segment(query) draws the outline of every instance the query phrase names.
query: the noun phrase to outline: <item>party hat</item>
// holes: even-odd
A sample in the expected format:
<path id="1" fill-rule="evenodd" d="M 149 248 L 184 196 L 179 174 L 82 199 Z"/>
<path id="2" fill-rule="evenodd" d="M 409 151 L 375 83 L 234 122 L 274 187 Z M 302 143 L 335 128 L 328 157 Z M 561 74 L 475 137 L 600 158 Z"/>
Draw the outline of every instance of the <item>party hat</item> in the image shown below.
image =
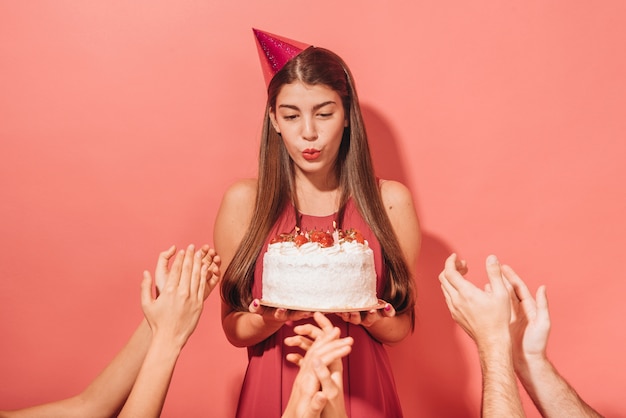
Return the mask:
<path id="1" fill-rule="evenodd" d="M 253 28 L 253 32 L 255 36 L 260 60 L 266 84 L 268 85 L 275 74 L 290 60 L 299 54 L 303 50 L 310 46 L 307 44 L 269 33 Z"/>

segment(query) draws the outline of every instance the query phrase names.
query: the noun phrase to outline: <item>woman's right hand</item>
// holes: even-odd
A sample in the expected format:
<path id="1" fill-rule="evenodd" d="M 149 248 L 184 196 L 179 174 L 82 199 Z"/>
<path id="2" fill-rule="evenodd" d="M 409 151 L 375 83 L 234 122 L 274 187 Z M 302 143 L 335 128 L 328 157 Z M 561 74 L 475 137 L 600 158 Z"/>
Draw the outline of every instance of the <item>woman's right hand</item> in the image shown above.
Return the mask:
<path id="1" fill-rule="evenodd" d="M 261 315 L 266 322 L 278 322 L 283 323 L 289 321 L 297 321 L 303 319 L 313 317 L 313 312 L 289 310 L 284 308 L 275 308 L 262 305 L 259 299 L 254 299 L 249 306 L 249 312 Z"/>

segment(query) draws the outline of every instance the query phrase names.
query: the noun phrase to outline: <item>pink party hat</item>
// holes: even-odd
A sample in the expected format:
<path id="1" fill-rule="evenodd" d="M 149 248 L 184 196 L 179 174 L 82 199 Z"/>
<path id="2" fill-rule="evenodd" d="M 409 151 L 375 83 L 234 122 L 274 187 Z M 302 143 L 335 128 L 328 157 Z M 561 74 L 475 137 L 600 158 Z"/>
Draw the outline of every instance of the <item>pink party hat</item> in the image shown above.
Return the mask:
<path id="1" fill-rule="evenodd" d="M 290 60 L 299 54 L 303 50 L 311 46 L 304 43 L 269 33 L 253 28 L 253 32 L 257 42 L 257 47 L 266 84 L 268 85 L 275 74 Z"/>

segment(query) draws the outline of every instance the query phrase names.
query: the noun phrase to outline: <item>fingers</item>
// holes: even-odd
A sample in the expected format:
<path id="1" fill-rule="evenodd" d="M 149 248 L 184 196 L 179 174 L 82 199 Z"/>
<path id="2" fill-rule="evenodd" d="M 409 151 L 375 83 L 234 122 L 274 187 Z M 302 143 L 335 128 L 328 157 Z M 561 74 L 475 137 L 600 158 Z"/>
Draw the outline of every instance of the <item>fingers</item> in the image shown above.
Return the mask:
<path id="1" fill-rule="evenodd" d="M 161 292 L 165 286 L 167 278 L 167 274 L 169 261 L 171 257 L 175 254 L 176 250 L 176 246 L 172 245 L 169 249 L 162 251 L 159 255 L 156 266 L 155 271 L 155 278 L 157 290 Z"/>
<path id="2" fill-rule="evenodd" d="M 314 346 L 310 351 L 314 350 L 319 360 L 323 365 L 327 366 L 346 356 L 351 352 L 353 343 L 354 341 L 352 337 L 344 337 L 346 338 L 336 339 L 328 342 L 324 342 L 322 347 L 316 351 Z"/>
<path id="3" fill-rule="evenodd" d="M 185 276 L 181 277 L 180 286 L 184 289 L 189 289 L 191 295 L 199 295 L 198 291 L 200 286 L 201 281 L 205 281 L 205 285 L 207 280 L 201 280 L 201 274 L 203 265 L 202 263 L 202 259 L 205 254 L 201 248 L 193 253 L 193 258 L 191 262 L 191 273 L 189 277 Z"/>
<path id="4" fill-rule="evenodd" d="M 211 275 L 209 279 L 209 286 L 211 292 L 216 286 L 219 282 L 221 278 L 221 272 L 220 268 L 221 264 L 221 259 L 216 255 L 212 258 L 212 262 L 207 264 L 209 270 L 208 271 Z"/>
<path id="5" fill-rule="evenodd" d="M 190 283 L 194 266 L 195 250 L 195 246 L 191 243 L 184 252 L 184 257 L 182 261 L 182 265 L 178 274 L 170 274 L 170 279 L 173 286 L 178 286 L 185 291 L 189 290 Z M 175 271 L 174 266 L 172 269 L 172 273 L 176 272 Z"/>
<path id="6" fill-rule="evenodd" d="M 214 288 L 209 286 L 210 284 L 207 279 L 207 275 L 209 270 L 209 266 L 202 263 L 201 265 L 199 282 L 197 291 L 197 295 L 199 299 L 206 300 L 206 299 L 212 290 Z"/>
<path id="7" fill-rule="evenodd" d="M 309 349 L 313 343 L 313 340 L 301 335 L 296 335 L 294 336 L 286 337 L 284 340 L 285 345 L 292 347 L 297 347 L 305 351 Z"/>
<path id="8" fill-rule="evenodd" d="M 325 367 L 329 367 L 333 370 L 342 370 L 342 365 L 340 360 L 351 352 L 354 341 L 352 337 L 346 337 L 344 338 L 324 341 L 322 339 L 306 342 L 302 340 L 303 346 L 308 346 L 307 350 L 304 356 L 297 353 L 290 353 L 286 355 L 286 359 L 290 362 L 301 367 L 306 363 L 310 366 L 312 362 L 318 362 Z M 289 337 L 285 339 L 285 344 L 292 346 L 299 341 L 293 337 Z"/>
<path id="9" fill-rule="evenodd" d="M 295 326 L 294 331 L 299 335 L 305 335 L 313 339 L 317 339 L 322 337 L 326 335 L 330 338 L 337 338 L 340 334 L 340 330 L 332 325 L 332 324 L 323 314 L 316 312 L 313 317 L 317 320 L 321 315 L 327 323 L 324 323 L 324 328 L 319 328 L 311 324 L 306 324 Z"/>
<path id="10" fill-rule="evenodd" d="M 382 312 L 383 316 L 388 317 L 393 317 L 396 315 L 396 311 L 394 307 L 389 303 L 385 303 L 385 304 L 381 312 Z"/>
<path id="11" fill-rule="evenodd" d="M 159 255 L 159 257 L 157 263 L 157 269 L 161 268 L 162 269 L 167 269 L 167 266 L 170 258 L 175 254 L 176 247 L 177 246 L 173 245 L 171 247 L 166 250 L 162 251 Z"/>
<path id="12" fill-rule="evenodd" d="M 175 256 L 167 276 L 167 280 L 165 284 L 165 288 L 173 289 L 177 287 L 180 277 L 182 270 L 183 262 L 187 251 L 180 249 Z"/>
<path id="13" fill-rule="evenodd" d="M 322 330 L 329 330 L 333 328 L 333 324 L 331 322 L 325 315 L 320 312 L 315 312 L 313 315 L 315 321 L 319 326 Z"/>
<path id="14" fill-rule="evenodd" d="M 312 397 L 307 409 L 304 413 L 303 418 L 315 418 L 319 417 L 321 413 L 327 404 L 328 400 L 323 392 L 317 392 Z"/>
<path id="15" fill-rule="evenodd" d="M 263 316 L 265 321 L 278 322 L 285 322 L 289 320 L 296 321 L 301 319 L 311 317 L 311 312 L 290 310 L 283 308 L 277 308 L 265 306 L 262 305 L 260 299 L 253 299 L 248 308 L 249 313 L 255 313 Z"/>
<path id="16" fill-rule="evenodd" d="M 489 280 L 491 287 L 490 291 L 499 293 L 505 291 L 506 291 L 502 275 L 500 263 L 495 255 L 489 255 L 486 259 L 486 270 Z"/>
<path id="17" fill-rule="evenodd" d="M 452 301 L 451 296 L 448 291 L 446 287 L 442 282 L 441 285 L 441 289 L 444 296 L 445 301 L 448 308 L 452 313 L 452 311 L 454 306 Z"/>
<path id="18" fill-rule="evenodd" d="M 311 412 L 317 414 L 317 413 L 321 413 L 325 406 L 326 406 L 328 399 L 323 392 L 319 392 L 314 395 L 310 404 L 310 406 Z"/>
<path id="19" fill-rule="evenodd" d="M 455 267 L 458 272 L 462 275 L 465 275 L 468 271 L 468 269 L 466 260 L 459 260 L 458 257 L 455 261 Z"/>
<path id="20" fill-rule="evenodd" d="M 260 303 L 259 299 L 253 299 L 249 306 L 249 312 L 254 313 L 260 314 L 261 315 L 264 313 L 265 309 Z"/>
<path id="21" fill-rule="evenodd" d="M 547 295 L 546 291 L 546 287 L 547 286 L 543 285 L 538 288 L 536 296 L 537 314 L 537 320 L 542 323 L 547 324 L 548 328 L 550 325 L 550 319 L 549 312 Z"/>
<path id="22" fill-rule="evenodd" d="M 344 312 L 340 313 L 337 313 L 344 321 L 350 323 L 354 325 L 360 325 L 362 321 L 360 312 Z"/>
<path id="23" fill-rule="evenodd" d="M 318 360 L 314 360 L 313 365 L 313 369 L 321 385 L 322 391 L 327 394 L 327 398 L 334 398 L 337 394 L 338 389 L 331 377 L 331 371 L 326 367 Z"/>
<path id="24" fill-rule="evenodd" d="M 209 264 L 209 265 L 214 262 L 214 258 L 218 256 L 217 255 L 214 249 L 205 244 L 205 245 L 202 246 L 203 251 L 204 249 L 205 254 L 203 258 L 203 263 Z"/>
<path id="25" fill-rule="evenodd" d="M 184 291 L 188 290 L 193 294 L 202 294 L 205 299 L 213 289 L 219 283 L 221 276 L 220 270 L 221 260 L 213 248 L 206 244 L 202 245 L 198 250 L 194 252 L 195 245 L 191 244 L 184 250 L 176 251 L 176 246 L 173 245 L 168 249 L 160 253 L 155 272 L 155 278 L 157 289 L 159 293 L 169 284 L 172 290 L 178 287 Z M 201 281 L 208 282 L 203 285 Z M 171 267 L 167 267 L 171 262 Z M 206 265 L 206 269 L 202 267 Z"/>
<path id="26" fill-rule="evenodd" d="M 533 297 L 524 281 L 521 279 L 511 267 L 507 265 L 502 265 L 502 271 L 504 276 L 512 285 L 516 295 L 519 300 L 522 301 L 529 298 L 532 300 Z"/>
<path id="27" fill-rule="evenodd" d="M 300 366 L 303 358 L 303 356 L 297 353 L 288 353 L 286 356 L 286 360 L 296 365 L 296 366 Z"/>
<path id="28" fill-rule="evenodd" d="M 203 294 L 205 300 L 217 285 L 221 278 L 221 274 L 220 270 L 221 260 L 214 250 L 206 245 L 202 248 L 206 250 L 202 259 L 203 271 L 204 273 L 200 279 L 207 282 Z"/>
<path id="29" fill-rule="evenodd" d="M 152 275 L 147 271 L 143 271 L 143 279 L 141 283 L 141 299 L 142 307 L 150 306 L 148 305 L 154 301 L 152 293 Z"/>
<path id="30" fill-rule="evenodd" d="M 439 278 L 441 284 L 444 289 L 450 296 L 454 296 L 457 292 L 457 288 L 465 286 L 466 281 L 461 274 L 457 269 L 457 255 L 453 252 L 446 260 L 444 266 L 444 270 L 440 273 Z"/>

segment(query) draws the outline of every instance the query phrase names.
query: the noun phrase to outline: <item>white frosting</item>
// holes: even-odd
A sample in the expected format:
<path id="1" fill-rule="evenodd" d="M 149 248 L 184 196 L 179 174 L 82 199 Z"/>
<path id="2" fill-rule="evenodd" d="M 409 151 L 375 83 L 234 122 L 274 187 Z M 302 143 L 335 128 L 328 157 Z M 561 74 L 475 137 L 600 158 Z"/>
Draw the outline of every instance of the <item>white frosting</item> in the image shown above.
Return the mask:
<path id="1" fill-rule="evenodd" d="M 337 244 L 323 249 L 318 243 L 310 242 L 298 247 L 292 242 L 282 242 L 270 244 L 263 260 L 262 297 L 263 302 L 271 305 L 303 310 L 333 310 L 371 308 L 377 304 L 376 287 L 376 277 L 373 254 L 367 243 L 361 244 L 354 241 Z"/>

